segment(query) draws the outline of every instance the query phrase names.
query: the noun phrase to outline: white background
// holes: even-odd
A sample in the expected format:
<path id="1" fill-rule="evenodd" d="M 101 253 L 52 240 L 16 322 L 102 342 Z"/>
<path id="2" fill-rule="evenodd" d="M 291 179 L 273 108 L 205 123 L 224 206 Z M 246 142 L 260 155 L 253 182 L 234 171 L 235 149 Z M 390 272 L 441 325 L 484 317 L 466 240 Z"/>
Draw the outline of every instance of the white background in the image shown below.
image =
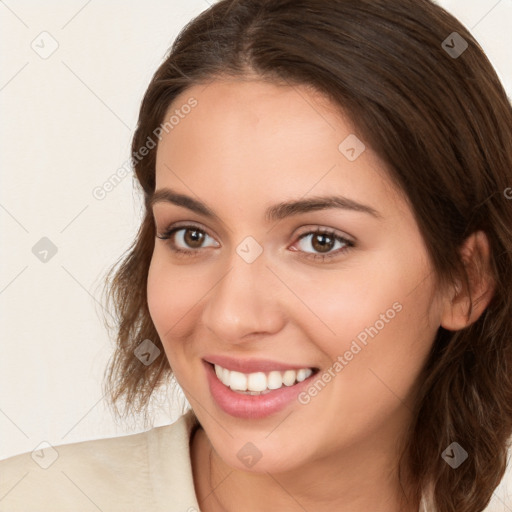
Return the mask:
<path id="1" fill-rule="evenodd" d="M 101 388 L 102 373 L 114 346 L 100 319 L 100 294 L 104 273 L 129 246 L 138 228 L 142 203 L 129 175 L 101 201 L 93 197 L 92 189 L 103 184 L 129 157 L 131 136 L 135 127 L 140 102 L 151 77 L 182 26 L 210 5 L 206 0 L 173 0 L 127 1 L 115 0 L 21 1 L 7 0 L 0 2 L 0 38 L 3 50 L 0 60 L 1 147 L 0 223 L 2 235 L 0 258 L 1 355 L 0 360 L 0 458 L 32 450 L 43 440 L 55 445 L 140 431 L 146 429 L 139 424 L 116 425 L 105 405 Z M 461 20 L 472 32 L 492 62 L 512 98 L 512 0 L 445 0 L 437 2 Z M 30 47 L 45 30 L 58 42 L 58 50 L 45 60 Z M 35 257 L 31 248 L 43 237 L 48 237 L 58 248 L 56 255 L 44 264 Z M 164 406 L 155 411 L 155 425 L 173 422 L 180 413 Z M 497 492 L 512 510 L 512 495 L 505 499 L 503 484 Z M 510 469 L 505 481 L 512 482 Z"/>

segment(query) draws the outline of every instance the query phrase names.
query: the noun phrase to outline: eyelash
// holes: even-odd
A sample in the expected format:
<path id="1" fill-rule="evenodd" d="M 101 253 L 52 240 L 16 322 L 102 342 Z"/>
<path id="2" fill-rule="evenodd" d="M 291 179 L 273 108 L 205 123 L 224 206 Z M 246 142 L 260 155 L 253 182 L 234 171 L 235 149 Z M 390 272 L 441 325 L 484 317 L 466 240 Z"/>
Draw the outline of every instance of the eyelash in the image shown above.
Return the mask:
<path id="1" fill-rule="evenodd" d="M 328 254 L 310 253 L 306 253 L 302 257 L 306 259 L 320 260 L 324 262 L 347 252 L 356 246 L 354 243 L 346 238 L 337 234 L 334 230 L 318 228 L 299 235 L 297 242 L 310 235 L 326 235 L 335 240 L 344 243 L 345 247 Z M 181 226 L 169 227 L 162 233 L 155 236 L 162 240 L 168 240 L 171 251 L 180 257 L 195 257 L 199 255 L 200 249 L 193 249 L 189 250 L 177 248 L 171 239 L 176 232 L 183 230 L 194 230 L 213 238 L 204 230 L 194 225 L 179 225 Z M 297 252 L 301 252 L 299 249 Z"/>

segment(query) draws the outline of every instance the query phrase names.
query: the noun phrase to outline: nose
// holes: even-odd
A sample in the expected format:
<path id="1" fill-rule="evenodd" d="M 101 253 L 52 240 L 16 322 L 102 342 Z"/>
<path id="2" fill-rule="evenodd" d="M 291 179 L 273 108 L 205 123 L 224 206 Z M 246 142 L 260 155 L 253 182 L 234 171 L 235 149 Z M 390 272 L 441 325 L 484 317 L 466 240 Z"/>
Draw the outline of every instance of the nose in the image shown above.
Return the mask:
<path id="1" fill-rule="evenodd" d="M 233 257 L 229 259 L 230 266 L 207 296 L 207 301 L 202 312 L 202 323 L 216 335 L 218 340 L 232 344 L 241 344 L 249 341 L 253 341 L 255 336 L 263 337 L 279 332 L 283 327 L 286 321 L 286 310 L 283 302 L 285 291 L 283 286 L 272 271 L 268 268 L 264 253 L 251 263 L 248 263 L 235 252 Z"/>

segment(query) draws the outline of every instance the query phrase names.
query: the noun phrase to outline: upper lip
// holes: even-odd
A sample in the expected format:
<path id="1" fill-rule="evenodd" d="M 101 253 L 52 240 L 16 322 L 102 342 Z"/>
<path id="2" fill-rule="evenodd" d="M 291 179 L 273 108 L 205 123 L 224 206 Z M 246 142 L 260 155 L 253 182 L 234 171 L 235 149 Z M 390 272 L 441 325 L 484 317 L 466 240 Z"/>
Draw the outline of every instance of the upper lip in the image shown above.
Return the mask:
<path id="1" fill-rule="evenodd" d="M 272 360 L 260 359 L 253 358 L 249 359 L 239 358 L 233 358 L 228 356 L 216 355 L 204 357 L 204 360 L 209 363 L 218 365 L 229 370 L 243 373 L 266 372 L 275 371 L 298 370 L 304 368 L 316 369 L 309 365 L 294 365 Z"/>

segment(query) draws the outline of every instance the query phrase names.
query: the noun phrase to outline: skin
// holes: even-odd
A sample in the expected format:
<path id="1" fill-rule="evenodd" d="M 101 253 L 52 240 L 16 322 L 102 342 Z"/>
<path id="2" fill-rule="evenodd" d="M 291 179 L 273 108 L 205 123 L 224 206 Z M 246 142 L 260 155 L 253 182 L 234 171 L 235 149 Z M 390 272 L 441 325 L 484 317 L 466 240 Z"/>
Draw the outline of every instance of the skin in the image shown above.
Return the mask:
<path id="1" fill-rule="evenodd" d="M 469 320 L 465 317 L 467 296 L 437 286 L 427 251 L 408 204 L 387 178 L 385 165 L 369 147 L 354 161 L 349 161 L 337 147 L 350 134 L 356 133 L 349 119 L 324 98 L 304 87 L 279 86 L 258 80 L 218 80 L 186 90 L 171 104 L 169 114 L 193 96 L 199 104 L 163 137 L 157 148 L 156 191 L 164 186 L 202 201 L 221 218 L 215 221 L 171 203 L 157 202 L 153 208 L 158 235 L 172 224 L 187 220 L 206 232 L 202 245 L 186 245 L 181 230 L 173 240 L 178 247 L 195 251 L 200 255 L 179 257 L 171 250 L 170 241 L 156 238 L 147 287 L 149 310 L 170 364 L 202 426 L 190 442 L 195 489 L 202 512 L 219 511 L 317 510 L 344 512 L 397 512 L 401 490 L 396 469 L 399 445 L 410 419 L 418 377 L 439 327 L 458 329 L 477 319 L 490 299 L 489 281 L 475 281 L 475 291 L 482 297 Z M 208 354 L 270 359 L 326 371 L 366 327 L 372 326 L 396 301 L 403 307 L 306 406 L 295 401 L 276 414 L 257 420 L 236 419 L 222 411 L 211 397 L 201 359 Z M 380 219 L 363 212 L 338 209 L 318 210 L 269 223 L 264 220 L 264 208 L 284 200 L 339 194 L 377 209 Z M 307 259 L 307 254 L 323 254 L 313 235 L 299 240 L 299 235 L 319 228 L 331 229 L 355 242 L 355 247 L 325 262 Z M 235 250 L 246 236 L 252 236 L 264 250 L 250 265 Z M 239 460 L 236 453 L 250 440 L 262 454 L 261 459 L 250 469 Z M 480 235 L 468 239 L 464 254 L 489 256 L 486 238 Z M 418 512 L 419 503 L 411 502 L 401 510 Z M 344 245 L 337 242 L 328 252 L 334 253 Z"/>

